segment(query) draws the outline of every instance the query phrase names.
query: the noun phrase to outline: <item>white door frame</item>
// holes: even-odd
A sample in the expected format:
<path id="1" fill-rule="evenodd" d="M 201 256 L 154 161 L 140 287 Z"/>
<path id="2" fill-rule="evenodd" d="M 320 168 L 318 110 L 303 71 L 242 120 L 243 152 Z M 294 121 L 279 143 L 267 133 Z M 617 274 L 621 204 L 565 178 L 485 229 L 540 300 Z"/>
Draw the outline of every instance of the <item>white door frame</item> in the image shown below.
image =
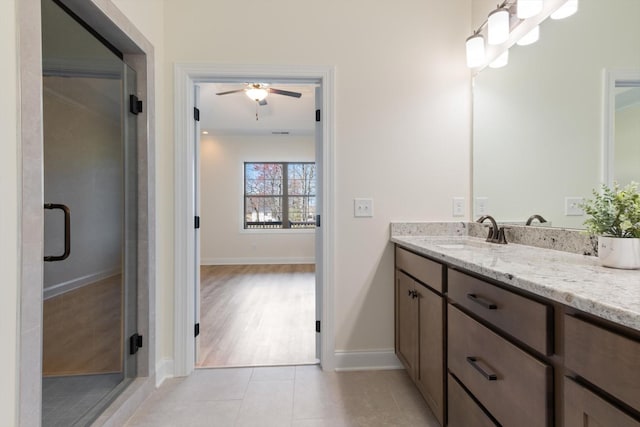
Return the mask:
<path id="1" fill-rule="evenodd" d="M 322 323 L 320 362 L 324 370 L 335 370 L 334 349 L 334 266 L 334 149 L 334 68 L 326 66 L 239 65 L 203 63 L 177 63 L 174 68 L 175 84 L 175 160 L 175 219 L 174 244 L 175 272 L 174 313 L 174 375 L 187 376 L 193 371 L 195 364 L 194 326 L 195 310 L 195 274 L 193 266 L 195 262 L 194 203 L 194 171 L 195 145 L 193 109 L 195 84 L 203 82 L 219 82 L 228 79 L 235 81 L 250 81 L 255 79 L 296 81 L 302 83 L 321 82 L 323 93 L 323 136 L 322 157 L 324 170 L 323 179 L 322 233 L 323 241 L 321 274 L 322 278 L 323 299 L 320 319 Z"/>

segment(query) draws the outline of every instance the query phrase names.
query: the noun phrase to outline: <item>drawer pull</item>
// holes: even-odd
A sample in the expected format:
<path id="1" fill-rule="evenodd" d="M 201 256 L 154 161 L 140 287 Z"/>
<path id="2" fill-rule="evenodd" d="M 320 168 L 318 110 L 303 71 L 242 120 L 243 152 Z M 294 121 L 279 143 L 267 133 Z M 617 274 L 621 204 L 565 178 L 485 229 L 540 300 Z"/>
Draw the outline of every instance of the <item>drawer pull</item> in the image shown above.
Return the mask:
<path id="1" fill-rule="evenodd" d="M 479 297 L 475 294 L 468 293 L 467 298 L 476 303 L 487 309 L 491 310 L 495 310 L 497 309 L 497 305 L 492 302 L 489 301 L 480 297 Z"/>
<path id="2" fill-rule="evenodd" d="M 497 380 L 497 376 L 493 373 L 489 373 L 479 366 L 479 364 L 478 360 L 474 357 L 467 357 L 466 359 L 469 364 L 488 380 L 491 381 L 495 381 Z"/>

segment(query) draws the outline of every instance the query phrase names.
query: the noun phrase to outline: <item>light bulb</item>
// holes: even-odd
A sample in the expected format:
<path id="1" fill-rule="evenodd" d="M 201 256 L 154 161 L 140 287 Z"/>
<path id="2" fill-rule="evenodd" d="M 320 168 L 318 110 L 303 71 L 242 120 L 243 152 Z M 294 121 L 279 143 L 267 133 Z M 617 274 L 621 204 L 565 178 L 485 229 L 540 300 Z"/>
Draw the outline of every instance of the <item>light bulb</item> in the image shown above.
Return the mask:
<path id="1" fill-rule="evenodd" d="M 259 102 L 263 100 L 267 97 L 268 93 L 269 92 L 265 89 L 260 87 L 253 87 L 251 88 L 246 90 L 245 92 L 248 97 L 253 100 Z"/>
<path id="2" fill-rule="evenodd" d="M 578 0 L 567 0 L 562 6 L 550 15 L 551 19 L 557 20 L 566 18 L 576 13 L 578 9 Z"/>
<path id="3" fill-rule="evenodd" d="M 517 17 L 521 19 L 526 19 L 534 16 L 538 14 L 542 11 L 543 7 L 543 0 L 518 0 L 517 5 Z"/>
<path id="4" fill-rule="evenodd" d="M 490 66 L 488 67 L 495 68 L 500 68 L 506 66 L 508 63 L 509 50 L 506 50 L 488 65 Z"/>
<path id="5" fill-rule="evenodd" d="M 535 43 L 539 38 L 540 33 L 540 29 L 539 25 L 532 29 L 518 40 L 517 43 L 518 45 L 523 46 L 529 45 Z"/>
<path id="6" fill-rule="evenodd" d="M 475 68 L 479 67 L 483 65 L 485 60 L 485 52 L 484 37 L 479 34 L 475 34 L 466 39 L 466 52 L 467 66 L 470 68 Z"/>
<path id="7" fill-rule="evenodd" d="M 508 40 L 510 27 L 510 15 L 508 10 L 504 8 L 498 8 L 489 14 L 488 19 L 488 43 L 491 45 L 498 45 L 503 43 Z"/>

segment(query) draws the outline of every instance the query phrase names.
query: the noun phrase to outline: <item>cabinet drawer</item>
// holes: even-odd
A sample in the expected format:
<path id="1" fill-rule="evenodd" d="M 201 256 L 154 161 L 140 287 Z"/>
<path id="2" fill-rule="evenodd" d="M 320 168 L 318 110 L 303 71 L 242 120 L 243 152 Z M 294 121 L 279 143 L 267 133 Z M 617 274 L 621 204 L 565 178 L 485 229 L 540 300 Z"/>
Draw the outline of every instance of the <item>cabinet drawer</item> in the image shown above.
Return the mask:
<path id="1" fill-rule="evenodd" d="M 448 269 L 448 297 L 459 305 L 470 311 L 543 354 L 548 355 L 553 354 L 552 313 L 552 307 L 514 293 L 455 270 Z"/>
<path id="2" fill-rule="evenodd" d="M 420 256 L 396 246 L 396 267 L 404 271 L 439 292 L 443 292 L 443 273 L 444 267 L 443 265 Z"/>
<path id="3" fill-rule="evenodd" d="M 628 427 L 640 427 L 640 422 L 629 416 L 587 389 L 581 386 L 570 379 L 565 377 L 564 382 L 564 423 L 566 427 L 603 426 Z"/>
<path id="4" fill-rule="evenodd" d="M 449 373 L 448 378 L 448 427 L 498 427 L 485 413 L 467 393 Z"/>
<path id="5" fill-rule="evenodd" d="M 449 369 L 483 405 L 502 426 L 550 426 L 552 399 L 552 368 L 535 358 L 482 325 L 453 306 L 448 304 L 448 365 Z"/>
<path id="6" fill-rule="evenodd" d="M 565 315 L 564 323 L 565 335 L 565 366 L 572 371 L 634 408 L 640 410 L 640 343 L 569 315 Z"/>

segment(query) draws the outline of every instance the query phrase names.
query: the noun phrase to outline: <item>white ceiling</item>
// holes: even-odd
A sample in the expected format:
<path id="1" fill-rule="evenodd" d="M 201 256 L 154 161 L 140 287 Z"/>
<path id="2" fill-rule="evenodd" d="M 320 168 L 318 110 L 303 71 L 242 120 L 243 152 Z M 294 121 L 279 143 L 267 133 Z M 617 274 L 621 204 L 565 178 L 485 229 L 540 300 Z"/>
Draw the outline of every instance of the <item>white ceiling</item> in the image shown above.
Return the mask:
<path id="1" fill-rule="evenodd" d="M 299 98 L 273 94 L 269 94 L 266 99 L 268 105 L 260 106 L 243 93 L 238 93 L 218 96 L 216 93 L 244 88 L 245 84 L 241 83 L 200 83 L 200 122 L 201 130 L 214 134 L 269 134 L 283 132 L 288 132 L 293 135 L 312 134 L 314 130 L 315 116 L 315 85 L 311 84 L 306 85 L 281 83 L 270 84 L 270 87 L 290 91 L 299 92 L 303 95 Z M 258 115 L 258 120 L 256 120 L 256 106 Z"/>

